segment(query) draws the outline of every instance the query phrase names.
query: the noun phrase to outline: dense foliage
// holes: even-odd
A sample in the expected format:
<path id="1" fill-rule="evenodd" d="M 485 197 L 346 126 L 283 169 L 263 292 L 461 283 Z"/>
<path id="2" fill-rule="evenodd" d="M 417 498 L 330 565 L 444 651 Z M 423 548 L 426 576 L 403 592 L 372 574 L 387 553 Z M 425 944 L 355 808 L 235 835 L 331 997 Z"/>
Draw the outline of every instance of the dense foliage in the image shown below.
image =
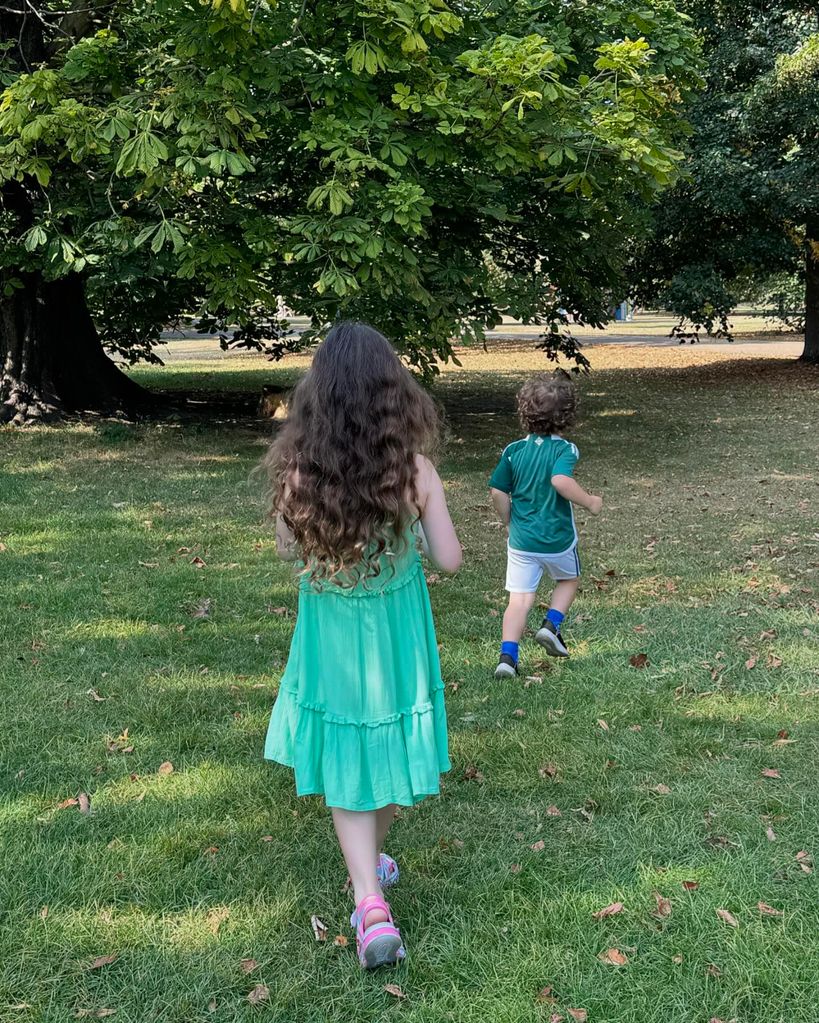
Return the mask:
<path id="1" fill-rule="evenodd" d="M 567 313 L 598 323 L 622 291 L 625 254 L 652 198 L 679 175 L 680 100 L 697 81 L 696 36 L 669 0 L 642 11 L 624 0 L 581 2 L 398 0 L 286 0 L 279 4 L 238 0 L 138 0 L 105 4 L 72 23 L 53 3 L 21 4 L 19 13 L 2 13 L 4 94 L 0 106 L 0 174 L 5 182 L 1 265 L 7 298 L 28 273 L 82 277 L 98 330 L 109 347 L 131 358 L 148 356 L 161 326 L 182 313 L 194 313 L 223 328 L 238 323 L 237 341 L 251 344 L 279 336 L 278 303 L 311 317 L 316 328 L 340 315 L 369 319 L 397 340 L 420 368 L 449 353 L 452 337 L 478 338 L 505 313 L 544 325 L 554 346 Z"/>
<path id="2" fill-rule="evenodd" d="M 703 36 L 707 68 L 707 89 L 692 97 L 688 113 L 695 129 L 691 139 L 687 178 L 658 205 L 651 244 L 640 253 L 638 271 L 640 297 L 677 311 L 685 327 L 728 333 L 730 312 L 742 299 L 768 306 L 798 327 L 808 318 L 807 357 L 819 360 L 819 283 L 815 279 L 819 246 L 819 18 L 815 5 L 788 0 L 773 2 L 726 0 L 705 3 L 697 0 L 686 5 Z"/>

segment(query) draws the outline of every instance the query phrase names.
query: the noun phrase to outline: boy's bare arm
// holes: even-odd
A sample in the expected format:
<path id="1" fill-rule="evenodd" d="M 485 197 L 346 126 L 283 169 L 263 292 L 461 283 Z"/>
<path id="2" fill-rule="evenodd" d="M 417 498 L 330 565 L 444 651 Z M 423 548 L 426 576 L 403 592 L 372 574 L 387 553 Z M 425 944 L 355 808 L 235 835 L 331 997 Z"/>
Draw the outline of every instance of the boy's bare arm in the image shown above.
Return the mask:
<path id="1" fill-rule="evenodd" d="M 503 491 L 491 487 L 491 497 L 493 506 L 498 517 L 503 525 L 508 527 L 510 522 L 511 510 L 511 499 L 509 494 Z"/>
<path id="2" fill-rule="evenodd" d="M 551 479 L 551 483 L 560 495 L 574 504 L 580 505 L 596 516 L 602 509 L 603 502 L 601 497 L 589 494 L 573 477 L 562 475 L 554 475 Z"/>

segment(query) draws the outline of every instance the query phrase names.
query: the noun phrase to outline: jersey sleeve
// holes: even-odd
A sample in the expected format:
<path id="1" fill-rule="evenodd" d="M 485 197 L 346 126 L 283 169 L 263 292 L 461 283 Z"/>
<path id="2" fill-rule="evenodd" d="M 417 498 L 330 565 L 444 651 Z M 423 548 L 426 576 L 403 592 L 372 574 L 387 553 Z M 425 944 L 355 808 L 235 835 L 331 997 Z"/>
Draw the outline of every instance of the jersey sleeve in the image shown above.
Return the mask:
<path id="1" fill-rule="evenodd" d="M 557 455 L 552 471 L 552 475 L 563 475 L 571 477 L 573 474 L 575 465 L 579 458 L 579 452 L 577 447 L 573 443 L 565 442 L 561 447 Z"/>
<path id="2" fill-rule="evenodd" d="M 505 449 L 489 481 L 489 486 L 494 489 L 507 493 L 511 493 L 513 484 L 513 466 Z"/>

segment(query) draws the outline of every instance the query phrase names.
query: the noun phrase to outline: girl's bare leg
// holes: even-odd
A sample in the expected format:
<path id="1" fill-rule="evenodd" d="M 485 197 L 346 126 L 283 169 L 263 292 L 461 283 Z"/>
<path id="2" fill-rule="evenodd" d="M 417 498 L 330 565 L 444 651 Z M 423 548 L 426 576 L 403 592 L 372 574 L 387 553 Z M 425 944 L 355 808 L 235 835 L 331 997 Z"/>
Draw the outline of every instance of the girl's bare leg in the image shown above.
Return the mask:
<path id="1" fill-rule="evenodd" d="M 384 850 L 383 849 L 386 837 L 389 830 L 394 821 L 397 805 L 393 803 L 375 810 L 377 821 L 377 827 L 376 831 L 377 843 L 377 854 Z"/>
<path id="2" fill-rule="evenodd" d="M 333 807 L 332 814 L 335 830 L 348 870 L 353 886 L 356 906 L 368 895 L 383 895 L 376 876 L 376 865 L 379 848 L 378 811 L 350 811 Z M 372 910 L 366 916 L 365 925 L 369 926 L 388 919 L 382 910 Z"/>

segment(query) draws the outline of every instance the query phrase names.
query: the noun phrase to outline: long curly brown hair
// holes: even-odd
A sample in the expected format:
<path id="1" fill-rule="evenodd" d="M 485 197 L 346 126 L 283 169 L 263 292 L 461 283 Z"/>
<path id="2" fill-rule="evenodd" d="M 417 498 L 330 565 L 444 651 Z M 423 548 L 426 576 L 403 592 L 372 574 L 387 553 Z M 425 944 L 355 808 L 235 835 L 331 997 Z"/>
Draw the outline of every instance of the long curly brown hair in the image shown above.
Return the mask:
<path id="1" fill-rule="evenodd" d="M 269 516 L 281 514 L 294 535 L 312 582 L 333 581 L 343 585 L 379 575 L 382 555 L 405 544 L 406 529 L 416 517 L 415 455 L 433 455 L 438 441 L 438 415 L 434 403 L 401 362 L 386 338 L 372 327 L 352 321 L 333 326 L 315 354 L 312 365 L 291 395 L 288 418 L 262 463 L 270 482 Z"/>

